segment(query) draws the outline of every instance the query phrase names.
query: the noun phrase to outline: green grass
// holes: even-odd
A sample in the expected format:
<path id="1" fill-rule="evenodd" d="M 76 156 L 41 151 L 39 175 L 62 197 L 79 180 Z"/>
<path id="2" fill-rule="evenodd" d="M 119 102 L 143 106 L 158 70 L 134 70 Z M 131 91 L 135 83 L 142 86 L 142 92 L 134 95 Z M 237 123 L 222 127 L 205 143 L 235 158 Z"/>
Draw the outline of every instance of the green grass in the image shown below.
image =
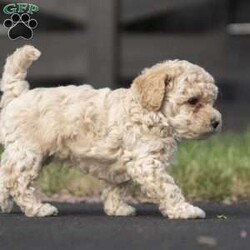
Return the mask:
<path id="1" fill-rule="evenodd" d="M 246 199 L 250 198 L 250 131 L 243 134 L 237 134 L 229 133 L 212 138 L 206 141 L 187 142 L 180 147 L 176 163 L 171 171 L 177 182 L 189 199 L 221 201 L 229 200 L 234 201 Z"/>
<path id="2" fill-rule="evenodd" d="M 62 195 L 70 195 L 78 197 L 99 196 L 102 187 L 102 183 L 96 179 L 92 177 L 87 175 L 83 175 L 77 168 L 72 168 L 53 163 L 43 168 L 42 172 L 37 181 L 37 185 L 41 192 L 47 196 L 51 196 L 55 194 Z"/>
<path id="3" fill-rule="evenodd" d="M 191 141 L 182 143 L 179 147 L 176 159 L 174 166 L 167 170 L 173 175 L 176 181 L 182 189 L 186 197 L 191 200 L 222 201 L 234 201 L 250 199 L 250 132 L 246 132 L 241 134 L 227 133 L 211 138 L 205 141 Z M 82 175 L 77 169 L 64 167 L 63 168 L 57 165 L 53 165 L 45 168 L 37 183 L 38 186 L 42 192 L 49 196 L 55 194 L 68 194 L 79 197 L 84 196 L 95 196 L 99 194 L 102 186 L 98 181 L 91 177 Z"/>

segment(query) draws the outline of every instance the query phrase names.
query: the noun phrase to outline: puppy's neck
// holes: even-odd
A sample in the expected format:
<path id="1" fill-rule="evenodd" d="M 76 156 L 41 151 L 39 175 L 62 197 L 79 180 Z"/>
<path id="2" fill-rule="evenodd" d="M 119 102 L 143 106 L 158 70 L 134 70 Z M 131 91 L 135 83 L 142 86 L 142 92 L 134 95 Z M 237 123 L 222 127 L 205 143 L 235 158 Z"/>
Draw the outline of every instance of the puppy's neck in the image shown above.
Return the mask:
<path id="1" fill-rule="evenodd" d="M 162 114 L 161 110 L 157 111 L 149 111 L 141 106 L 140 103 L 134 94 L 131 90 L 132 89 L 128 89 L 128 92 L 126 97 L 124 100 L 124 106 L 126 114 L 126 115 L 130 121 L 132 126 L 139 126 L 143 127 L 148 131 L 152 131 L 149 133 L 155 133 L 162 138 L 167 137 L 174 137 L 174 131 L 168 119 Z"/>

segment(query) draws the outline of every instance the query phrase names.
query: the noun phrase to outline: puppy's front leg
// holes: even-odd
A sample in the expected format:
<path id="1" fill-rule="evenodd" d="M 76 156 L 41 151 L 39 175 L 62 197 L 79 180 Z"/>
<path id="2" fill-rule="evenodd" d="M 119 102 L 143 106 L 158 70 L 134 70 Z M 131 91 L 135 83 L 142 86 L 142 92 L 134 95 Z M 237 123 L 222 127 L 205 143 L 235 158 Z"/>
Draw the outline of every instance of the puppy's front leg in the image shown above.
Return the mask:
<path id="1" fill-rule="evenodd" d="M 150 155 L 146 156 L 138 157 L 134 162 L 130 162 L 127 169 L 128 173 L 132 179 L 140 185 L 143 192 L 150 198 L 159 204 L 159 208 L 163 215 L 173 219 L 184 218 L 182 219 L 195 218 L 204 218 L 206 213 L 199 208 L 192 205 L 186 202 L 179 188 L 175 183 L 172 177 L 167 174 L 163 163 L 159 160 L 157 156 Z"/>
<path id="2" fill-rule="evenodd" d="M 114 216 L 126 216 L 135 215 L 136 212 L 134 208 L 126 203 L 124 200 L 124 195 L 125 197 L 128 187 L 128 183 L 118 184 L 117 185 L 106 183 L 105 188 L 102 193 L 102 198 L 104 202 L 104 210 L 107 215 Z"/>

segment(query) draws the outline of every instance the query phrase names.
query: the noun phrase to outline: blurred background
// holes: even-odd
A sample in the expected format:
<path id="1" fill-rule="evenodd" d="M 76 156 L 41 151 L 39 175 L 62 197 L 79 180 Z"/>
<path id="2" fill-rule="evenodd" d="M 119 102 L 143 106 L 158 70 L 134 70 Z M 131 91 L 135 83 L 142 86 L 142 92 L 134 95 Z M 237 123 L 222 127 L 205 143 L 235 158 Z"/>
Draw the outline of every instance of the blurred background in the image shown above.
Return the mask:
<path id="1" fill-rule="evenodd" d="M 5 57 L 20 45 L 27 43 L 35 45 L 44 53 L 37 63 L 33 65 L 28 75 L 32 87 L 90 83 L 97 87 L 107 87 L 116 88 L 129 86 L 133 78 L 144 68 L 166 59 L 184 59 L 204 67 L 214 76 L 220 89 L 218 104 L 223 113 L 225 130 L 238 130 L 245 129 L 250 121 L 249 111 L 250 99 L 250 0 L 244 0 L 89 0 L 40 0 L 27 1 L 23 2 L 36 4 L 40 9 L 38 13 L 31 16 L 38 21 L 38 26 L 34 31 L 33 39 L 27 41 L 21 38 L 14 41 L 9 40 L 7 36 L 7 29 L 2 26 L 0 31 L 0 65 L 4 64 Z M 10 16 L 1 12 L 1 23 Z M 7 4 L 15 1 L 1 1 L 0 7 L 1 9 Z"/>
<path id="2" fill-rule="evenodd" d="M 189 142 L 180 147 L 174 168 L 170 170 L 179 185 L 188 199 L 195 200 L 224 201 L 228 202 L 250 200 L 250 132 L 249 128 L 250 120 L 250 0 L 41 0 L 28 1 L 24 0 L 19 2 L 31 3 L 39 6 L 39 12 L 30 16 L 39 22 L 32 39 L 27 41 L 21 38 L 14 41 L 8 38 L 8 29 L 0 25 L 0 65 L 4 65 L 5 58 L 16 48 L 26 43 L 34 45 L 42 51 L 42 57 L 32 67 L 27 74 L 32 88 L 39 87 L 51 87 L 63 85 L 90 83 L 97 88 L 108 87 L 113 89 L 121 87 L 128 87 L 143 68 L 151 66 L 160 61 L 171 59 L 183 59 L 202 66 L 215 77 L 220 93 L 217 104 L 223 115 L 223 133 L 207 141 Z M 81 198 L 88 197 L 98 197 L 103 185 L 91 177 L 84 177 L 75 169 L 65 168 L 61 169 L 61 165 L 53 164 L 54 168 L 45 168 L 38 181 L 38 185 L 45 199 L 49 198 L 70 201 L 75 197 Z M 11 16 L 0 11 L 0 23 Z M 17 1 L 0 1 L 1 10 L 7 3 L 13 3 Z"/>

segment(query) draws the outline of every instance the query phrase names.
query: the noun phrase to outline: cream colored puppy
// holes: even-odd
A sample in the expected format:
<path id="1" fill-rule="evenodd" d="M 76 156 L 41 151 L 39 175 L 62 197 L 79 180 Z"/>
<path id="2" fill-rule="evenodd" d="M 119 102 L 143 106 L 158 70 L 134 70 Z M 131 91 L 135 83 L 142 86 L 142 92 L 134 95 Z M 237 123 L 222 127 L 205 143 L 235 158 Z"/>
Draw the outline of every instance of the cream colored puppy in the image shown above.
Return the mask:
<path id="1" fill-rule="evenodd" d="M 2 78 L 1 87 L 3 94 L 1 102 L 0 139 L 5 148 L 1 159 L 0 176 L 0 206 L 3 212 L 11 212 L 13 199 L 27 216 L 45 216 L 56 215 L 58 211 L 53 205 L 41 203 L 35 194 L 33 183 L 47 158 L 52 156 L 64 161 L 69 161 L 83 170 L 105 181 L 107 186 L 103 192 L 104 210 L 109 215 L 123 216 L 135 214 L 135 209 L 124 202 L 124 196 L 126 192 L 128 183 L 132 181 L 140 185 L 142 191 L 157 204 L 163 215 L 172 218 L 204 218 L 205 214 L 201 209 L 190 204 L 186 201 L 172 177 L 167 174 L 166 169 L 170 164 L 177 145 L 177 141 L 183 138 L 191 139 L 207 137 L 221 129 L 221 115 L 213 106 L 218 93 L 213 77 L 200 67 L 185 61 L 166 61 L 144 70 L 133 82 L 129 89 L 118 89 L 113 91 L 107 88 L 97 90 L 88 85 L 51 88 L 41 88 L 29 90 L 29 85 L 25 80 L 27 70 L 32 63 L 39 58 L 40 52 L 32 46 L 25 46 L 16 50 L 12 55 L 7 58 Z"/>

